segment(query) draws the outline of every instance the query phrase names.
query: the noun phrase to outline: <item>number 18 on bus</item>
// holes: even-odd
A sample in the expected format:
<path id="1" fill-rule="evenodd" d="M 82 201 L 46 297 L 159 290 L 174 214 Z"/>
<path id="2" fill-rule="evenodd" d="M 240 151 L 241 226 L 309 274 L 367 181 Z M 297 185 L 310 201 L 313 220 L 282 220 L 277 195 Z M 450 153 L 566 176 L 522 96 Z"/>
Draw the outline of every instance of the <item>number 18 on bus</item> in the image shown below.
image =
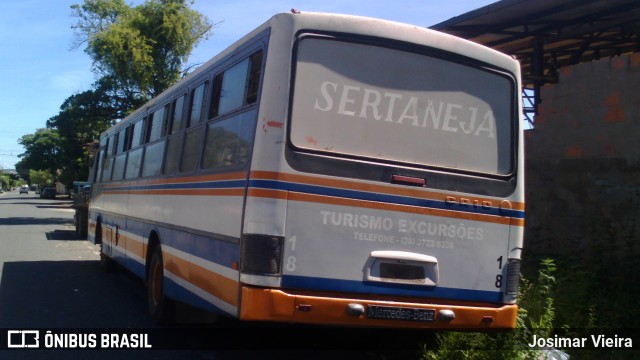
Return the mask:
<path id="1" fill-rule="evenodd" d="M 278 14 L 167 90 L 102 134 L 91 177 L 93 184 L 89 218 L 89 239 L 101 246 L 101 265 L 119 264 L 147 281 L 149 313 L 156 322 L 170 321 L 176 301 L 232 317 L 249 320 L 356 326 L 490 329 L 515 327 L 524 220 L 523 155 L 519 63 L 510 57 L 474 43 L 423 28 L 387 21 L 335 14 Z"/>

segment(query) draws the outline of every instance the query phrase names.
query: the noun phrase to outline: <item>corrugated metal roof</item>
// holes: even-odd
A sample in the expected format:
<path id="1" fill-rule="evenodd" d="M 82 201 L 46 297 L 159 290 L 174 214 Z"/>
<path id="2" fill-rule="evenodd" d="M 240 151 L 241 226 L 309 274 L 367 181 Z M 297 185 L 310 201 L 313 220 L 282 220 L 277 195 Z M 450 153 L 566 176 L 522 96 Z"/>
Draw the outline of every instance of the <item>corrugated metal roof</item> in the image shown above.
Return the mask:
<path id="1" fill-rule="evenodd" d="M 503 0 L 469 12 L 435 25 L 430 28 L 471 40 L 517 57 L 522 64 L 523 80 L 530 88 L 557 81 L 557 70 L 562 67 L 605 57 L 640 51 L 640 0 Z"/>

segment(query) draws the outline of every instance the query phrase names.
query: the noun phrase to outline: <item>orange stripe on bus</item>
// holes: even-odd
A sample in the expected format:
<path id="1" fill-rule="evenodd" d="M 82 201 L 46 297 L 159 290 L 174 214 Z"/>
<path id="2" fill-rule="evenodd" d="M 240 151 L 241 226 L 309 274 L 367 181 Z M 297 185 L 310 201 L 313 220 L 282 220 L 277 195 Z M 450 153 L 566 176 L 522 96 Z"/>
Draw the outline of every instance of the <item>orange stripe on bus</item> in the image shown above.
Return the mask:
<path id="1" fill-rule="evenodd" d="M 126 250 L 128 253 L 132 253 L 142 259 L 146 258 L 145 257 L 146 251 L 146 244 L 132 237 L 124 236 L 121 235 L 120 241 L 122 241 L 124 237 Z"/>
<path id="2" fill-rule="evenodd" d="M 406 205 L 390 204 L 367 201 L 325 196 L 282 191 L 278 190 L 257 189 L 253 188 L 248 190 L 248 196 L 255 197 L 271 198 L 283 200 L 290 199 L 288 200 L 347 206 L 375 209 L 379 209 L 424 215 L 429 215 L 453 218 L 479 221 L 518 226 L 524 226 L 524 219 L 520 219 L 501 217 L 490 215 L 486 215 L 445 210 L 416 207 Z"/>
<path id="3" fill-rule="evenodd" d="M 163 251 L 164 268 L 168 271 L 179 277 L 185 281 L 203 290 L 221 300 L 229 304 L 237 307 L 238 303 L 238 295 L 239 283 L 202 267 L 172 254 L 168 252 Z"/>
<path id="4" fill-rule="evenodd" d="M 490 215 L 486 215 L 445 210 L 394 204 L 381 203 L 362 200 L 356 200 L 343 198 L 297 193 L 293 192 L 289 194 L 289 200 L 319 203 L 332 205 L 349 206 L 374 209 L 379 209 L 424 215 L 428 215 L 468 220 L 482 221 L 507 225 L 512 224 L 516 225 L 511 218 L 501 217 Z"/>
<path id="5" fill-rule="evenodd" d="M 276 199 L 285 200 L 287 199 L 288 193 L 287 191 L 275 190 L 264 189 L 250 188 L 248 191 L 248 196 L 255 197 L 272 198 Z"/>
<path id="6" fill-rule="evenodd" d="M 156 189 L 152 190 L 135 190 L 127 191 L 128 194 L 139 195 L 192 195 L 215 196 L 243 196 L 246 190 L 242 189 L 167 189 L 159 190 Z M 104 193 L 112 193 L 114 192 L 107 191 Z"/>
<path id="7" fill-rule="evenodd" d="M 189 267 L 190 263 L 187 261 L 164 250 L 162 253 L 163 256 L 164 268 L 168 271 L 186 281 L 189 282 Z"/>
<path id="8" fill-rule="evenodd" d="M 239 283 L 195 264 L 191 263 L 190 274 L 190 282 L 201 289 L 227 303 L 236 307 L 238 306 Z"/>
<path id="9" fill-rule="evenodd" d="M 446 201 L 450 195 L 433 191 L 421 190 L 404 187 L 395 187 L 357 182 L 345 180 L 331 179 L 309 176 L 266 171 L 252 171 L 250 175 L 252 179 L 257 179 L 274 180 L 338 188 L 369 192 L 403 196 L 442 201 Z M 490 202 L 493 207 L 499 207 L 500 200 L 476 197 L 468 197 L 472 203 L 476 201 L 479 203 Z M 525 204 L 521 202 L 511 202 L 512 210 L 525 210 Z"/>
<path id="10" fill-rule="evenodd" d="M 164 184 L 169 184 L 192 183 L 211 181 L 240 180 L 246 180 L 246 173 L 242 172 L 234 172 L 236 173 L 218 174 L 211 174 L 207 175 L 183 177 L 143 180 L 137 180 L 119 183 L 108 186 L 105 186 L 105 189 L 112 189 L 127 188 L 133 186 L 153 185 Z"/>

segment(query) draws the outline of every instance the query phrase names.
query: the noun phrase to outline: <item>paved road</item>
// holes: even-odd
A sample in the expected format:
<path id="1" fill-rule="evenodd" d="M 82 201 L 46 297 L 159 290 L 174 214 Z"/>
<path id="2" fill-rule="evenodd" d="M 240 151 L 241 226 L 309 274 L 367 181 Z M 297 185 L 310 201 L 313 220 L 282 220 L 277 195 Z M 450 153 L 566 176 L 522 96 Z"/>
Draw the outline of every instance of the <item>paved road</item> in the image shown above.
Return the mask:
<path id="1" fill-rule="evenodd" d="M 139 302 L 132 289 L 121 285 L 122 278 L 101 272 L 98 266 L 99 249 L 85 240 L 81 240 L 76 236 L 73 221 L 74 212 L 69 201 L 40 199 L 33 193 L 27 195 L 10 192 L 0 195 L 0 326 L 26 328 L 33 327 L 62 328 L 113 327 L 147 327 L 151 325 L 144 312 L 144 304 Z"/>
<path id="2" fill-rule="evenodd" d="M 16 191 L 0 194 L 0 329 L 95 329 L 114 328 L 155 329 L 146 313 L 145 292 L 142 282 L 125 272 L 105 273 L 98 267 L 99 248 L 76 236 L 73 220 L 74 212 L 69 201 L 40 199 L 35 193 L 20 194 Z M 214 352 L 193 350 L 163 351 L 106 351 L 89 353 L 85 351 L 71 350 L 40 351 L 10 350 L 0 352 L 1 359 L 71 359 L 75 358 L 118 359 L 204 359 L 219 358 Z M 0 335 L 4 337 L 8 332 L 2 331 Z"/>
<path id="3" fill-rule="evenodd" d="M 285 325 L 240 323 L 232 320 L 224 320 L 212 325 L 181 325 L 168 329 L 155 328 L 146 313 L 145 289 L 141 280 L 123 270 L 107 273 L 101 270 L 98 263 L 99 248 L 76 236 L 73 220 L 74 213 L 69 201 L 40 199 L 32 192 L 27 195 L 16 192 L 0 194 L 0 331 L 0 336 L 7 336 L 7 329 L 86 329 L 139 329 L 150 332 L 159 331 L 162 339 L 168 337 L 180 345 L 173 351 L 139 350 L 134 351 L 36 350 L 0 350 L 0 359 L 159 359 L 365 359 L 416 358 L 401 351 L 398 356 L 388 356 L 399 352 L 381 354 L 379 348 L 397 343 L 391 332 L 300 327 Z M 353 350 L 351 343 L 359 343 Z"/>

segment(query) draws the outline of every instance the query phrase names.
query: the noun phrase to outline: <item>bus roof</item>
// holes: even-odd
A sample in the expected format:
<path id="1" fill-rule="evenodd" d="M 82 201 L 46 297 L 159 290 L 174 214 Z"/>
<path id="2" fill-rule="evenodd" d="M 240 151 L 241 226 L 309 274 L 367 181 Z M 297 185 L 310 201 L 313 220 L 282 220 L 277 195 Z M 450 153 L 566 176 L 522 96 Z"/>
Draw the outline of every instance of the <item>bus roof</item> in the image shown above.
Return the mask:
<path id="1" fill-rule="evenodd" d="M 382 19 L 351 15 L 328 13 L 306 12 L 286 12 L 277 14 L 238 40 L 194 71 L 139 108 L 117 124 L 104 132 L 101 136 L 119 131 L 123 127 L 142 116 L 158 102 L 164 102 L 165 95 L 188 83 L 210 69 L 212 65 L 225 58 L 239 49 L 248 41 L 267 29 L 272 28 L 295 33 L 302 30 L 313 30 L 371 36 L 406 42 L 435 48 L 482 61 L 503 68 L 512 72 L 519 78 L 520 74 L 520 68 L 517 60 L 500 52 L 467 40 L 424 27 Z"/>

